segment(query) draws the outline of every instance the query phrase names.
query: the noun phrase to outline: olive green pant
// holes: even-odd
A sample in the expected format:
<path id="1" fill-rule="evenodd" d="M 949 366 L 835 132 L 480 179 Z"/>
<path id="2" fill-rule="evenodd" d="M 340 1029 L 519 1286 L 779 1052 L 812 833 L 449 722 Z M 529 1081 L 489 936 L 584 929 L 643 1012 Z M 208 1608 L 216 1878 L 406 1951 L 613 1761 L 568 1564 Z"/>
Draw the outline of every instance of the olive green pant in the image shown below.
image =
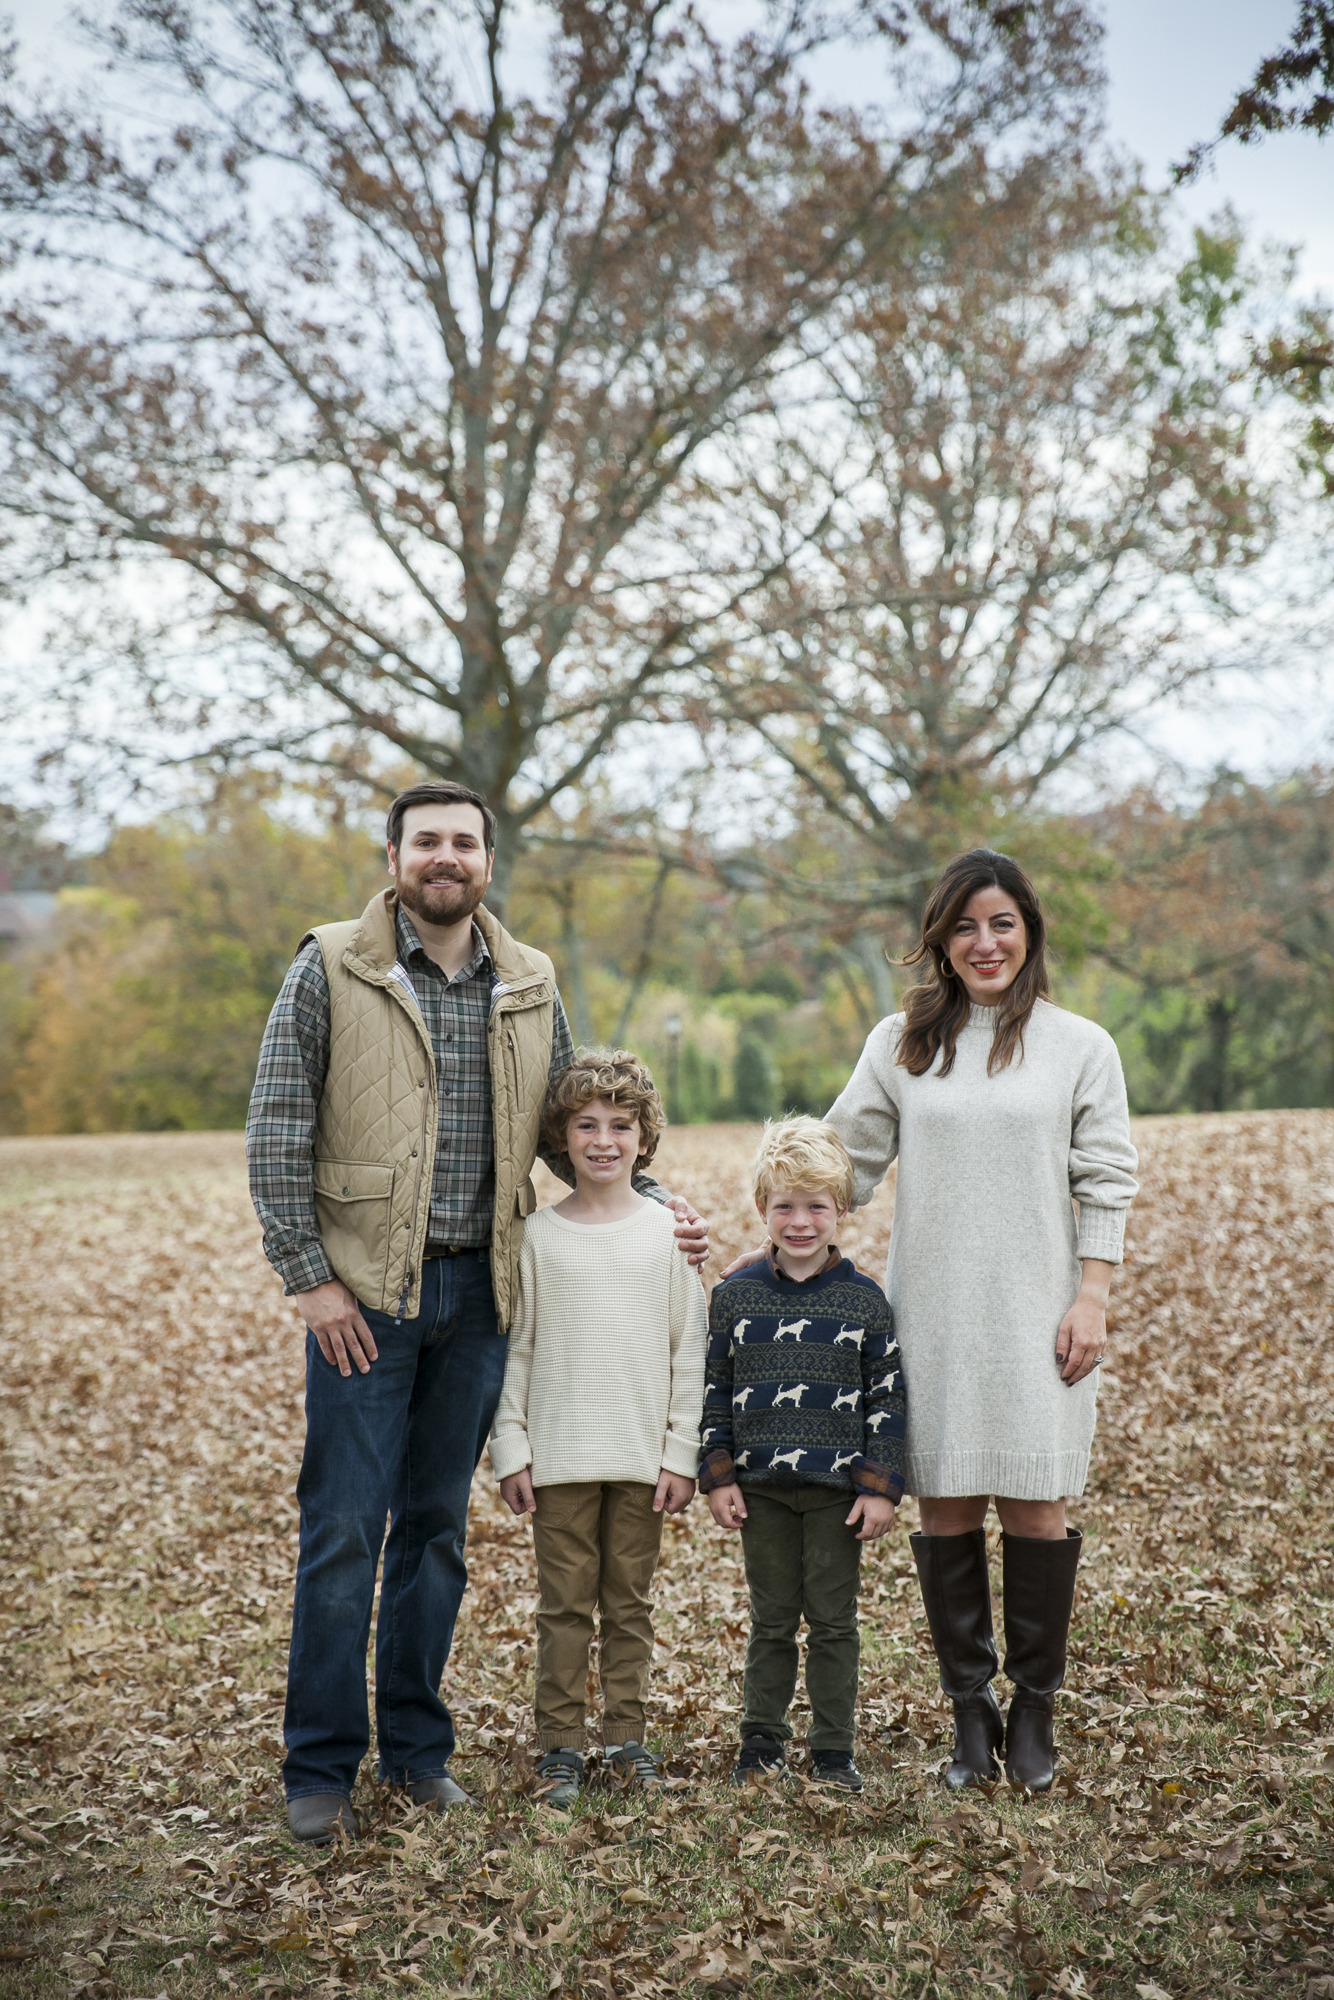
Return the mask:
<path id="1" fill-rule="evenodd" d="M 845 1519 L 856 1497 L 850 1492 L 815 1486 L 787 1488 L 743 1488 L 747 1515 L 741 1534 L 750 1601 L 750 1630 L 745 1669 L 743 1735 L 764 1734 L 788 1741 L 792 1733 L 786 1719 L 798 1676 L 797 1630 L 804 1615 L 807 1626 L 806 1687 L 813 1718 L 807 1741 L 812 1751 L 853 1752 L 859 1659 L 857 1612 L 861 1546 Z"/>
<path id="2" fill-rule="evenodd" d="M 653 1511 L 655 1485 L 610 1481 L 550 1484 L 536 1488 L 533 1528 L 539 1590 L 535 1690 L 536 1721 L 541 1751 L 585 1747 L 588 1672 L 595 1611 L 600 1612 L 599 1665 L 604 1707 L 603 1732 L 605 1744 L 644 1740 L 646 1698 L 654 1639 L 649 1592 L 660 1549 L 663 1515 Z"/>

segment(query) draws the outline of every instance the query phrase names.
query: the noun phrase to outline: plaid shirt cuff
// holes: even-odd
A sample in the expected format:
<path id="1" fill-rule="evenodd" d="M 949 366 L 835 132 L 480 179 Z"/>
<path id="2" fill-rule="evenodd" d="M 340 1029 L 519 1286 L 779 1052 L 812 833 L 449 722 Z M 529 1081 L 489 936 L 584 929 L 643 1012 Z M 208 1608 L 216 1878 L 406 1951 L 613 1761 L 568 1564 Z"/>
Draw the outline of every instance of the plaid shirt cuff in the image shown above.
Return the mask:
<path id="1" fill-rule="evenodd" d="M 284 1292 L 288 1296 L 309 1290 L 336 1279 L 337 1275 L 324 1252 L 321 1244 L 317 1241 L 308 1248 L 272 1259 L 275 1268 L 283 1280 Z"/>
<path id="2" fill-rule="evenodd" d="M 904 1475 L 863 1457 L 853 1470 L 854 1487 L 858 1492 L 889 1499 L 896 1508 L 904 1495 Z"/>
<path id="3" fill-rule="evenodd" d="M 705 1454 L 697 1474 L 699 1490 L 704 1493 L 736 1482 L 736 1471 L 731 1453 L 724 1448 L 719 1447 Z"/>

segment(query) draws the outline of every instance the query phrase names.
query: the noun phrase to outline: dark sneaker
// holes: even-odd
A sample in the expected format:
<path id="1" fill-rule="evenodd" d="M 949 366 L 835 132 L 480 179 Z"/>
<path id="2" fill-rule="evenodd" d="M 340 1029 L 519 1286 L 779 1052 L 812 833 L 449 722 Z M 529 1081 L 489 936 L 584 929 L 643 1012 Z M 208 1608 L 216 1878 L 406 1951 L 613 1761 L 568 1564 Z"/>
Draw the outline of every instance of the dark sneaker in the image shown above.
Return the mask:
<path id="1" fill-rule="evenodd" d="M 663 1783 L 659 1770 L 659 1760 L 650 1753 L 642 1743 L 632 1741 L 606 1748 L 603 1753 L 604 1768 L 610 1775 L 628 1778 L 635 1787 L 648 1790 Z"/>
<path id="2" fill-rule="evenodd" d="M 787 1774 L 785 1745 L 781 1739 L 764 1734 L 756 1734 L 743 1738 L 738 1759 L 733 1771 L 731 1781 L 735 1785 L 743 1785 L 750 1781 L 757 1781 L 767 1776 Z"/>
<path id="3" fill-rule="evenodd" d="M 536 1766 L 537 1783 L 534 1788 L 534 1797 L 540 1802 L 559 1808 L 568 1808 L 577 1801 L 585 1775 L 585 1761 L 578 1750 L 566 1747 L 543 1754 Z"/>
<path id="4" fill-rule="evenodd" d="M 860 1793 L 864 1788 L 864 1781 L 850 1753 L 816 1751 L 811 1753 L 812 1779 L 816 1784 L 828 1784 L 852 1793 Z"/>

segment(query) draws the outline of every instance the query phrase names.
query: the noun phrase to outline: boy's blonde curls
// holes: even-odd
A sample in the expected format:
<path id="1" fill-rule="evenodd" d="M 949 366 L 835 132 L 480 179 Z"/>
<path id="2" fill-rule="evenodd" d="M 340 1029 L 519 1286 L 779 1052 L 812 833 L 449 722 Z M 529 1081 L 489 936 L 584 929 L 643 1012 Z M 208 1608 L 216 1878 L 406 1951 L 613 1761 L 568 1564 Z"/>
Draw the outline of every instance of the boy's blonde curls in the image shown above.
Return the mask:
<path id="1" fill-rule="evenodd" d="M 542 1113 L 542 1135 L 549 1150 L 566 1155 L 568 1120 L 596 1099 L 603 1099 L 639 1119 L 641 1154 L 638 1166 L 645 1167 L 655 1154 L 666 1120 L 663 1104 L 649 1070 L 632 1051 L 580 1047 L 569 1065 L 549 1085 Z"/>
<path id="2" fill-rule="evenodd" d="M 830 1125 L 811 1116 L 797 1116 L 767 1124 L 752 1166 L 752 1185 L 755 1198 L 763 1208 L 776 1188 L 830 1194 L 841 1214 L 852 1206 L 856 1172 L 846 1147 Z"/>

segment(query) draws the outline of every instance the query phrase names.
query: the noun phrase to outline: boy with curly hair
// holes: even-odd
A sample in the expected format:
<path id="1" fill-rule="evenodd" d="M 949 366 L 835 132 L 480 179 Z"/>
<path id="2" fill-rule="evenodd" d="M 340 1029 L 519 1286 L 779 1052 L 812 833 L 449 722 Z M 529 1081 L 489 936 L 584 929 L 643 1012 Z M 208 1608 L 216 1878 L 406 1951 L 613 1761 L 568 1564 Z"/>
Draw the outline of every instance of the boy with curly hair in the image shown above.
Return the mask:
<path id="1" fill-rule="evenodd" d="M 659 1554 L 664 1513 L 681 1512 L 694 1496 L 708 1320 L 701 1281 L 675 1249 L 675 1217 L 633 1189 L 633 1176 L 653 1158 L 666 1120 L 649 1070 L 630 1051 L 581 1050 L 549 1087 L 543 1113 L 543 1141 L 570 1160 L 575 1192 L 528 1218 L 521 1254 L 520 1299 L 489 1451 L 503 1498 L 514 1513 L 532 1515 L 539 1588 L 535 1700 L 541 1794 L 554 1806 L 574 1803 L 584 1779 L 586 1685 L 595 1611 L 600 1612 L 599 1649 L 605 1764 L 643 1787 L 659 1783 L 657 1761 L 644 1745 L 646 1692 L 654 1637 L 648 1592 Z"/>
<path id="2" fill-rule="evenodd" d="M 836 1249 L 834 1233 L 853 1203 L 854 1166 L 831 1126 L 808 1116 L 768 1125 L 753 1165 L 753 1193 L 770 1238 L 764 1255 L 715 1287 L 712 1298 L 700 1482 L 717 1525 L 741 1531 L 751 1609 L 737 1782 L 784 1770 L 798 1660 L 797 1631 L 804 1615 L 808 1629 L 806 1684 L 812 1715 L 808 1744 L 815 1779 L 855 1792 L 864 1785 L 853 1758 L 859 1655 L 857 1616 L 861 1547 L 890 1530 L 904 1487 L 905 1393 L 891 1310 L 881 1288 Z"/>

